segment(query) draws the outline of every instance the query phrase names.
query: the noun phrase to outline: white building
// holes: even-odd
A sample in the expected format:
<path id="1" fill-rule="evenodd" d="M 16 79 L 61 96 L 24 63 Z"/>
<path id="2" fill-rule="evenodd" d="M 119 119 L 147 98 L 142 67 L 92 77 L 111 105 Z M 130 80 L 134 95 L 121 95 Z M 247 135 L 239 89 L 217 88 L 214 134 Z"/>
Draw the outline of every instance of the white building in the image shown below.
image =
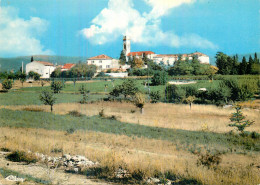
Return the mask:
<path id="1" fill-rule="evenodd" d="M 156 63 L 158 64 L 162 63 L 166 65 L 172 66 L 177 61 L 180 56 L 181 58 L 181 60 L 184 61 L 188 58 L 190 60 L 192 60 L 194 56 L 195 57 L 199 60 L 199 62 L 204 64 L 208 64 L 210 63 L 209 58 L 210 57 L 202 53 L 198 52 L 193 53 L 189 54 L 155 54 L 154 52 L 150 51 L 145 51 L 131 52 L 131 44 L 130 37 L 126 36 L 124 36 L 123 39 L 123 52 L 124 52 L 126 57 L 126 61 L 134 57 L 139 58 L 143 58 L 145 54 L 146 56 L 146 57 L 152 60 Z"/>
<path id="2" fill-rule="evenodd" d="M 89 65 L 93 64 L 91 65 L 96 65 L 97 67 L 97 71 L 100 72 L 100 71 L 114 68 L 120 68 L 119 61 L 120 60 L 114 59 L 113 58 L 103 54 L 101 55 L 100 55 L 87 59 L 87 64 Z"/>
<path id="3" fill-rule="evenodd" d="M 51 73 L 55 70 L 56 67 L 51 63 L 42 61 L 34 61 L 32 62 L 31 62 L 27 64 L 26 65 L 26 74 L 28 75 L 29 72 L 32 71 L 37 73 L 41 75 L 41 78 L 50 78 Z"/>

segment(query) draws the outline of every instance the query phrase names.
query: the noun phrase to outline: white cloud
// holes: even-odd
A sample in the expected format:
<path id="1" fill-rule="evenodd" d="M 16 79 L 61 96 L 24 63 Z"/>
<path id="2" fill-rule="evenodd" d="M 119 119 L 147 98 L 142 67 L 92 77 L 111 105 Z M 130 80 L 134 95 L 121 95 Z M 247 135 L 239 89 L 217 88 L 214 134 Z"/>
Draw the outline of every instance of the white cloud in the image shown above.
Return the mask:
<path id="1" fill-rule="evenodd" d="M 88 28 L 81 30 L 80 33 L 86 38 L 90 40 L 93 44 L 97 44 L 102 45 L 114 41 L 120 37 L 124 35 L 130 35 L 132 42 L 141 44 L 151 46 L 165 45 L 173 47 L 179 47 L 183 46 L 187 47 L 208 48 L 214 49 L 218 47 L 206 39 L 199 36 L 195 34 L 187 34 L 180 36 L 177 35 L 172 31 L 165 32 L 160 28 L 161 24 L 161 17 L 167 14 L 169 10 L 180 5 L 193 3 L 196 0 L 144 0 L 148 5 L 152 7 L 152 10 L 148 13 L 141 14 L 134 8 L 132 0 L 109 0 L 108 7 L 103 9 L 92 21 L 92 25 Z"/>
<path id="2" fill-rule="evenodd" d="M 48 26 L 48 22 L 46 20 L 36 17 L 32 17 L 28 20 L 25 20 L 18 17 L 18 10 L 12 7 L 0 7 L 0 47 L 1 45 L 0 52 L 0 56 L 4 57 L 7 56 L 20 56 L 40 54 L 54 54 L 49 50 L 45 50 L 43 46 L 38 38 L 43 32 L 45 32 Z"/>
<path id="3" fill-rule="evenodd" d="M 154 18 L 157 18 L 162 16 L 168 13 L 169 10 L 175 7 L 177 7 L 183 4 L 190 4 L 196 1 L 194 0 L 144 0 L 146 3 L 152 7 L 152 11 L 148 15 Z"/>

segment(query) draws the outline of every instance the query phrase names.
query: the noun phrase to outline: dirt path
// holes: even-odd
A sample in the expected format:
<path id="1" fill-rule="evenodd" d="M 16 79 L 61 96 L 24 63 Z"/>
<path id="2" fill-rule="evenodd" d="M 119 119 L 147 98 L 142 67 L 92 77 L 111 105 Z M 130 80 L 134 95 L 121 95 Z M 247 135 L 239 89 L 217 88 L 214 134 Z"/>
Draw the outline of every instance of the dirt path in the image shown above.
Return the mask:
<path id="1" fill-rule="evenodd" d="M 75 185 L 81 184 L 100 185 L 104 185 L 109 183 L 107 183 L 94 181 L 94 180 L 87 179 L 86 176 L 82 175 L 66 173 L 62 170 L 51 170 L 49 169 L 45 166 L 39 163 L 26 165 L 24 163 L 12 162 L 5 159 L 5 157 L 7 153 L 3 152 L 0 152 L 0 168 L 4 168 L 6 169 L 15 171 L 20 173 L 24 175 L 30 175 L 36 178 L 52 181 L 50 182 L 53 184 Z M 0 185 L 11 185 L 16 184 L 16 182 L 10 181 L 8 181 L 2 177 L 1 173 L 0 176 Z M 25 181 L 25 182 L 21 184 L 37 184 L 37 183 Z"/>

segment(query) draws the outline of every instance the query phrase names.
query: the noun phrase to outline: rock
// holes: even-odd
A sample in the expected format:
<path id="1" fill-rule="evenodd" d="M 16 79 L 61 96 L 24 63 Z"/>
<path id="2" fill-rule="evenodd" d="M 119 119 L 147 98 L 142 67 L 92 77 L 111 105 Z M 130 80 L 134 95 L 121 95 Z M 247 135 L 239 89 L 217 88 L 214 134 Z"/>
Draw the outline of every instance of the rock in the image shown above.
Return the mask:
<path id="1" fill-rule="evenodd" d="M 10 181 L 23 182 L 24 182 L 24 179 L 23 178 L 19 178 L 15 176 L 11 175 L 9 175 L 9 176 L 5 178 L 6 180 Z"/>
<path id="2" fill-rule="evenodd" d="M 61 156 L 67 160 L 70 160 L 71 158 L 72 157 L 68 154 L 63 154 L 65 155 Z"/>
<path id="3" fill-rule="evenodd" d="M 149 177 L 147 181 L 148 184 L 160 183 L 160 179 L 151 177 Z"/>

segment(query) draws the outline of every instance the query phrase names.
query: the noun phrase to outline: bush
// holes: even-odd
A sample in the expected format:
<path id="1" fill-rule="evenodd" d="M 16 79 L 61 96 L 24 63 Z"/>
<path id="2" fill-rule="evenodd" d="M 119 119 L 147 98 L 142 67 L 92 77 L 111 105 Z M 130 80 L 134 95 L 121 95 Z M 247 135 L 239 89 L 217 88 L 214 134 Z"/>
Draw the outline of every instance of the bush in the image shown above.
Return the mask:
<path id="1" fill-rule="evenodd" d="M 72 110 L 74 111 L 69 111 L 68 114 L 69 115 L 76 117 L 81 117 L 84 115 L 82 114 L 76 110 Z"/>
<path id="2" fill-rule="evenodd" d="M 208 152 L 204 153 L 206 154 L 198 154 L 199 157 L 197 161 L 197 165 L 201 165 L 205 166 L 209 168 L 216 168 L 219 164 L 221 161 L 221 155 L 223 155 L 219 152 L 218 152 L 214 154 L 212 154 Z"/>
<path id="3" fill-rule="evenodd" d="M 15 151 L 13 152 L 9 154 L 8 154 L 6 158 L 10 160 L 10 161 L 17 162 L 26 162 L 27 164 L 32 163 L 38 162 L 37 161 L 36 156 L 32 155 L 34 154 L 29 154 L 22 151 Z"/>
<path id="4" fill-rule="evenodd" d="M 155 91 L 150 93 L 151 103 L 157 103 L 161 98 L 160 92 L 159 91 Z"/>
<path id="5" fill-rule="evenodd" d="M 12 80 L 5 79 L 2 83 L 2 89 L 7 91 L 12 88 Z"/>
<path id="6" fill-rule="evenodd" d="M 52 82 L 51 83 L 51 88 L 55 94 L 58 93 L 60 93 L 61 89 L 62 91 L 63 86 L 62 82 L 58 81 L 54 81 Z"/>
<path id="7" fill-rule="evenodd" d="M 183 102 L 186 96 L 186 89 L 180 86 L 174 85 L 170 85 L 166 87 L 165 94 L 167 102 L 172 102 L 179 103 Z"/>
<path id="8" fill-rule="evenodd" d="M 126 98 L 125 99 L 130 96 L 131 97 L 132 97 L 140 90 L 137 87 L 135 80 L 131 79 L 126 79 L 128 80 L 124 80 L 124 82 L 120 85 L 115 86 L 111 92 L 109 94 L 114 97 L 120 97 L 118 96 L 122 95 Z"/>
<path id="9" fill-rule="evenodd" d="M 163 71 L 164 72 L 156 72 L 153 77 L 151 81 L 153 83 L 151 84 L 155 86 L 160 85 L 165 85 L 167 82 L 168 78 L 167 73 Z"/>
<path id="10" fill-rule="evenodd" d="M 25 111 L 38 112 L 44 112 L 44 110 L 40 108 L 26 107 L 25 108 L 21 109 Z"/>
<path id="11" fill-rule="evenodd" d="M 136 93 L 134 97 L 134 103 L 136 106 L 136 107 L 140 108 L 140 112 L 143 113 L 143 110 L 145 102 L 145 98 L 144 94 L 140 93 Z"/>

